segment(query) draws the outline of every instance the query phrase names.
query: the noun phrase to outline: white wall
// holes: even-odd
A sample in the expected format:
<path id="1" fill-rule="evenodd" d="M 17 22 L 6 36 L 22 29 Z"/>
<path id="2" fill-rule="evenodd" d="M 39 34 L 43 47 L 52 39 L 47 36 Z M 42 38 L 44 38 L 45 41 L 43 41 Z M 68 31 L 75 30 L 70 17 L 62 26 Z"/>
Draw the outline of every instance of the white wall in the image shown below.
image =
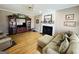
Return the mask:
<path id="1" fill-rule="evenodd" d="M 34 28 L 34 16 L 30 15 L 29 17 L 31 18 L 31 28 Z"/>
<path id="2" fill-rule="evenodd" d="M 37 15 L 36 17 L 35 15 L 34 26 L 34 27 L 37 32 L 41 32 L 41 25 L 42 15 Z M 37 18 L 39 21 L 39 23 L 37 25 L 36 20 Z"/>
<path id="3" fill-rule="evenodd" d="M 57 11 L 56 12 L 55 27 L 55 32 L 62 32 L 67 31 L 71 31 L 79 33 L 79 29 L 78 31 L 79 27 L 79 23 L 78 25 L 79 21 L 79 6 L 75 7 L 74 7 L 61 10 Z M 68 14 L 74 14 L 74 21 L 78 22 L 76 23 L 76 27 L 72 27 L 64 26 L 65 16 L 66 15 Z"/>
<path id="4" fill-rule="evenodd" d="M 13 14 L 11 12 L 1 11 L 0 9 L 0 31 L 2 31 L 6 33 L 8 33 L 8 21 L 7 16 Z"/>
<path id="5" fill-rule="evenodd" d="M 37 29 L 37 32 L 38 30 L 41 25 L 41 31 L 40 31 L 42 34 L 42 28 L 43 30 L 42 26 L 45 25 L 50 26 L 54 26 L 54 33 L 59 32 L 72 31 L 78 33 L 79 33 L 79 29 L 78 31 L 79 27 L 79 6 L 74 7 L 68 8 L 65 9 L 52 12 L 49 12 L 49 11 L 42 14 L 41 22 L 42 21 L 44 20 L 44 15 L 52 14 L 52 20 L 54 20 L 54 24 L 40 24 L 39 27 L 36 23 L 35 25 Z M 64 26 L 65 16 L 66 15 L 68 14 L 74 14 L 74 21 L 76 21 L 76 27 L 72 27 Z"/>

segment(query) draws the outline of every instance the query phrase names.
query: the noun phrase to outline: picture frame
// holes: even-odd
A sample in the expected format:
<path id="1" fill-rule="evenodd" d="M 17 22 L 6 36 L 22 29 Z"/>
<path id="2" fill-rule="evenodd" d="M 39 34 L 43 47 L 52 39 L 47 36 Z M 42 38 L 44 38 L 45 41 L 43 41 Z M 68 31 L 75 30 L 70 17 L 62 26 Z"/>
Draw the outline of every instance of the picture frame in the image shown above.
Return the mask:
<path id="1" fill-rule="evenodd" d="M 48 14 L 50 15 L 45 15 L 44 18 L 44 23 L 52 23 L 52 14 Z"/>
<path id="2" fill-rule="evenodd" d="M 36 19 L 36 23 L 38 24 L 39 23 L 39 19 Z"/>
<path id="3" fill-rule="evenodd" d="M 65 14 L 65 19 L 68 20 L 74 20 L 74 14 L 67 14 L 66 16 Z"/>
<path id="4" fill-rule="evenodd" d="M 64 26 L 72 27 L 76 27 L 76 21 L 65 21 L 64 24 Z"/>

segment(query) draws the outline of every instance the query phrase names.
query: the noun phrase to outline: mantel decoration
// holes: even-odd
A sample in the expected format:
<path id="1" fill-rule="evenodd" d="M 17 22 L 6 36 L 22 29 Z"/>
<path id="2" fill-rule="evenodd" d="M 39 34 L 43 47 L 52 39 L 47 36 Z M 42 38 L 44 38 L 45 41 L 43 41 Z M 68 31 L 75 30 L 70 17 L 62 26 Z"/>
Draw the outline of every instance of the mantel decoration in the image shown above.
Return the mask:
<path id="1" fill-rule="evenodd" d="M 36 19 L 36 23 L 38 24 L 39 23 L 39 19 Z"/>
<path id="2" fill-rule="evenodd" d="M 65 14 L 65 19 L 68 20 L 74 20 L 74 14 L 67 14 L 66 16 Z"/>
<path id="3" fill-rule="evenodd" d="M 43 23 L 47 23 L 51 24 L 52 22 L 52 14 L 48 14 L 50 15 L 46 15 L 45 14 Z"/>

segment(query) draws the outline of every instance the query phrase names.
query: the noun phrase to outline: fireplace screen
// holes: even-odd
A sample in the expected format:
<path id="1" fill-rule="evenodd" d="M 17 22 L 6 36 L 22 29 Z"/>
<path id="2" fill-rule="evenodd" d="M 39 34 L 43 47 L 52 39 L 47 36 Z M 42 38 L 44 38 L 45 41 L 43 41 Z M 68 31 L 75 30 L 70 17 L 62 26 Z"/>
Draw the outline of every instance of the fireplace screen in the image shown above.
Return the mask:
<path id="1" fill-rule="evenodd" d="M 52 27 L 48 26 L 43 26 L 43 34 L 44 34 L 52 35 L 52 29 L 53 31 Z"/>

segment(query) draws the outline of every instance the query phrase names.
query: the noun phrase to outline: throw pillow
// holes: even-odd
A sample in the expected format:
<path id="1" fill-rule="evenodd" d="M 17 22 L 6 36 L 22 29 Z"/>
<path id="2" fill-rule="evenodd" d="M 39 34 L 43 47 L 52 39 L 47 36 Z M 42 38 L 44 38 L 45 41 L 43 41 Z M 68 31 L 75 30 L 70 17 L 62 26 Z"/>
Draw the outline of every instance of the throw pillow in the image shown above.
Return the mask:
<path id="1" fill-rule="evenodd" d="M 66 53 L 69 54 L 79 54 L 79 43 L 77 42 L 70 42 L 70 45 Z"/>
<path id="2" fill-rule="evenodd" d="M 70 37 L 71 36 L 73 32 L 71 31 L 67 31 L 69 32 L 64 32 Z"/>
<path id="3" fill-rule="evenodd" d="M 60 53 L 65 53 L 69 46 L 69 43 L 66 37 L 65 39 L 61 44 L 59 50 Z"/>
<path id="4" fill-rule="evenodd" d="M 79 42 L 79 40 L 78 36 L 74 33 L 70 36 L 70 41 L 74 40 L 74 42 Z"/>
<path id="5" fill-rule="evenodd" d="M 64 38 L 68 38 L 69 37 L 65 32 L 64 37 Z"/>
<path id="6" fill-rule="evenodd" d="M 64 34 L 63 39 L 67 38 L 70 43 L 70 40 L 69 36 L 65 33 Z"/>

